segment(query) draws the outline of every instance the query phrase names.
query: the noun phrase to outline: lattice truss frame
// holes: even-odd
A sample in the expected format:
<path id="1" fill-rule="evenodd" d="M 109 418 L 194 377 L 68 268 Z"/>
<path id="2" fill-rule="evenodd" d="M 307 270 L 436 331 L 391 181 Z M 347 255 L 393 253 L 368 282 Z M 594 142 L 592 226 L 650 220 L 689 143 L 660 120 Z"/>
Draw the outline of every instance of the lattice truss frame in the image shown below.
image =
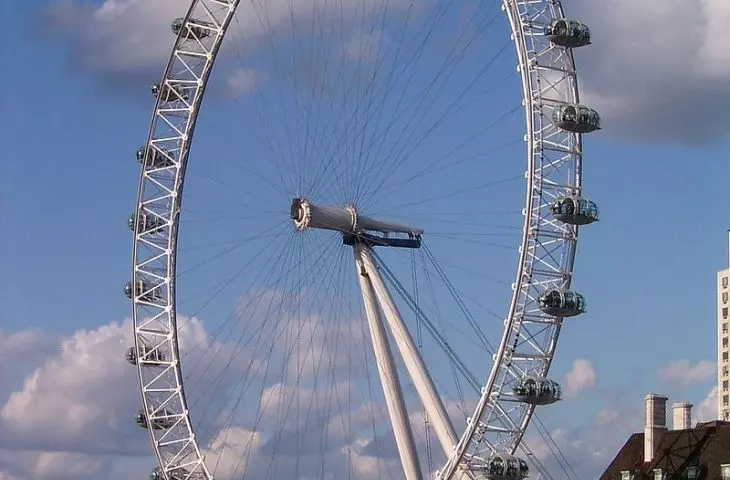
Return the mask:
<path id="1" fill-rule="evenodd" d="M 525 219 L 517 276 L 513 288 L 514 293 L 500 344 L 493 356 L 494 364 L 474 413 L 468 420 L 466 429 L 452 455 L 437 476 L 441 479 L 451 478 L 459 467 L 469 471 L 483 471 L 488 465 L 488 459 L 493 454 L 505 453 L 514 454 L 518 448 L 536 406 L 518 402 L 511 396 L 511 388 L 517 379 L 526 376 L 541 378 L 547 377 L 564 319 L 543 313 L 539 308 L 538 297 L 542 292 L 552 289 L 570 290 L 579 227 L 561 222 L 553 217 L 550 206 L 552 202 L 562 197 L 581 194 L 582 145 L 581 135 L 563 130 L 552 123 L 554 109 L 565 104 L 579 104 L 579 97 L 575 64 L 571 50 L 552 44 L 545 36 L 544 29 L 553 19 L 565 17 L 559 0 L 503 0 L 503 9 L 509 18 L 518 59 L 518 69 L 522 77 L 527 130 L 525 136 L 528 159 Z"/>
<path id="2" fill-rule="evenodd" d="M 181 26 L 173 51 L 159 86 L 154 113 L 144 151 L 135 220 L 133 286 L 136 361 L 151 440 L 161 469 L 166 477 L 178 480 L 211 478 L 195 439 L 183 388 L 177 337 L 177 320 L 175 306 L 176 251 L 178 220 L 188 153 L 204 91 L 216 56 L 240 0 L 193 0 Z M 150 428 L 158 422 L 165 422 L 171 427 L 163 429 Z"/>

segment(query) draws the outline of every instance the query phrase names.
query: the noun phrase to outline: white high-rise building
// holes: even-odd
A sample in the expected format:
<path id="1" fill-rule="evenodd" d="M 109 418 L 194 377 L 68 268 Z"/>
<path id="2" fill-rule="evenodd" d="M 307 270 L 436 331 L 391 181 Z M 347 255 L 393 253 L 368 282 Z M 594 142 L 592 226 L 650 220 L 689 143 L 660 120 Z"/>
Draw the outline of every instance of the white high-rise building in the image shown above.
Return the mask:
<path id="1" fill-rule="evenodd" d="M 730 293 L 730 268 L 718 272 L 717 279 L 718 351 L 718 367 L 717 371 L 718 375 L 718 418 L 726 421 L 730 421 L 730 335 L 728 308 L 730 307 L 729 297 Z"/>

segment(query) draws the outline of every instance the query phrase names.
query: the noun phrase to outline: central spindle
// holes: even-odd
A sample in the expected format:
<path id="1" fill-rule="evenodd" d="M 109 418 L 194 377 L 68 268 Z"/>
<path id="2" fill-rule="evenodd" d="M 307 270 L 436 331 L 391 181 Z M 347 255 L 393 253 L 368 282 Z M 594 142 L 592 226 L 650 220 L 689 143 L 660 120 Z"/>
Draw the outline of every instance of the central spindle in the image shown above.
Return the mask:
<path id="1" fill-rule="evenodd" d="M 401 246 L 397 240 L 388 238 L 390 234 L 406 235 L 410 239 L 419 239 L 424 230 L 404 225 L 384 221 L 360 215 L 354 206 L 350 205 L 342 207 L 320 206 L 312 204 L 309 200 L 301 198 L 293 198 L 289 215 L 298 230 L 302 231 L 308 228 L 330 230 L 340 232 L 346 237 L 357 236 L 369 241 L 374 241 L 378 244 L 394 246 Z M 379 234 L 383 236 L 373 237 L 372 233 Z"/>

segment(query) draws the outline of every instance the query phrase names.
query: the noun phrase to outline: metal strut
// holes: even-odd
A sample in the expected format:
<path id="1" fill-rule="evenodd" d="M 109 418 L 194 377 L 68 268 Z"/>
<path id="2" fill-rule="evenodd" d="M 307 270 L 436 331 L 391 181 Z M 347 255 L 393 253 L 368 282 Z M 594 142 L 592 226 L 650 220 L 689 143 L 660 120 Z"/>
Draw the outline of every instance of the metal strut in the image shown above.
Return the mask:
<path id="1" fill-rule="evenodd" d="M 441 399 L 438 395 L 434 384 L 418 351 L 417 347 L 398 310 L 374 262 L 369 247 L 361 247 L 361 254 L 362 264 L 372 284 L 388 325 L 393 335 L 394 341 L 403 359 L 406 368 L 417 392 L 431 421 L 438 439 L 447 455 L 451 453 L 457 441 L 456 433 Z"/>
<path id="2" fill-rule="evenodd" d="M 444 452 L 447 457 L 453 454 L 458 439 L 455 429 L 415 343 L 396 305 L 381 276 L 378 268 L 373 258 L 371 248 L 367 243 L 359 242 L 354 245 L 360 258 L 359 267 L 359 274 L 367 276 L 390 329 L 396 346 L 400 353 L 407 371 L 418 394 Z M 468 472 L 461 470 L 455 472 L 452 478 L 456 480 L 466 480 L 472 478 Z"/>
<path id="3" fill-rule="evenodd" d="M 358 278 L 372 340 L 375 357 L 387 406 L 393 427 L 396 442 L 406 480 L 422 480 L 422 475 L 420 467 L 414 438 L 394 360 L 379 308 L 376 303 L 375 292 L 366 270 L 363 265 L 362 250 L 368 248 L 361 244 L 355 244 L 354 249 Z"/>

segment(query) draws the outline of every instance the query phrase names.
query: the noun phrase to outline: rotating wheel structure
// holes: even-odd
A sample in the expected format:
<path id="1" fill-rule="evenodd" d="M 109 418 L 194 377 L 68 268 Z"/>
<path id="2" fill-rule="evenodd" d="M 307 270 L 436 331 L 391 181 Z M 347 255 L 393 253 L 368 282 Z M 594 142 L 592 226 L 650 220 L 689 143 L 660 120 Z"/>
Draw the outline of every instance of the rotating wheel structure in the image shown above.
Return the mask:
<path id="1" fill-rule="evenodd" d="M 551 478 L 523 438 L 537 407 L 560 401 L 560 385 L 548 376 L 564 319 L 585 312 L 585 298 L 571 287 L 578 228 L 598 221 L 597 205 L 582 195 L 582 135 L 600 129 L 599 113 L 579 101 L 573 50 L 591 44 L 589 27 L 567 17 L 558 1 L 313 0 L 305 2 L 193 0 L 186 14 L 170 18 L 175 44 L 163 77 L 150 88 L 155 104 L 148 138 L 136 155 L 141 167 L 136 210 L 127 221 L 134 237 L 134 269 L 123 291 L 133 302 L 135 340 L 126 357 L 138 370 L 143 401 L 134 421 L 149 433 L 158 463 L 151 479 L 298 478 L 523 479 L 533 470 Z M 544 430 L 546 443 L 562 455 Z"/>

